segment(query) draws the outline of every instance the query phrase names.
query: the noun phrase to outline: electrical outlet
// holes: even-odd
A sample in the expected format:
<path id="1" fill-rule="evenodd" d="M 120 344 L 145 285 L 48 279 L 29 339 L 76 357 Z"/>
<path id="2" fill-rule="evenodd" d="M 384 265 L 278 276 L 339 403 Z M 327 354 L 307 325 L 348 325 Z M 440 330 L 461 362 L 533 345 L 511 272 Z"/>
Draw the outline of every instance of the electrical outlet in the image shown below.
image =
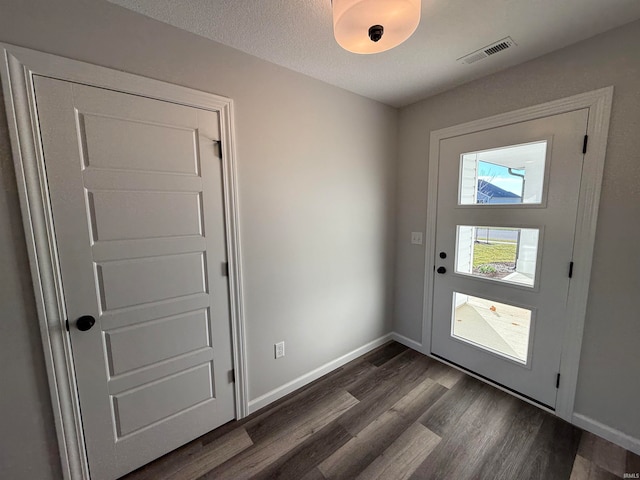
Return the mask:
<path id="1" fill-rule="evenodd" d="M 422 236 L 422 232 L 411 232 L 411 242 L 412 244 L 421 245 L 423 242 Z"/>
<path id="2" fill-rule="evenodd" d="M 274 345 L 275 349 L 275 359 L 280 358 L 285 356 L 285 346 L 284 341 L 277 343 Z"/>

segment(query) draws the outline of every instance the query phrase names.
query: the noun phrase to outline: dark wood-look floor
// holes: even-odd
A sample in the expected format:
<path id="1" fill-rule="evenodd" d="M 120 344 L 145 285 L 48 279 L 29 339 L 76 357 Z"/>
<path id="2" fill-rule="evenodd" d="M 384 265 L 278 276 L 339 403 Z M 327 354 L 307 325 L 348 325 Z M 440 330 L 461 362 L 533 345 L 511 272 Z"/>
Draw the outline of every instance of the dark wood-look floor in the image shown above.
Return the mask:
<path id="1" fill-rule="evenodd" d="M 568 479 L 573 480 L 622 478 L 624 474 L 640 472 L 640 457 L 573 426 L 533 406 L 392 341 L 243 420 L 231 422 L 123 478 L 127 480 L 289 479 L 294 480 L 339 479 L 509 479 Z"/>

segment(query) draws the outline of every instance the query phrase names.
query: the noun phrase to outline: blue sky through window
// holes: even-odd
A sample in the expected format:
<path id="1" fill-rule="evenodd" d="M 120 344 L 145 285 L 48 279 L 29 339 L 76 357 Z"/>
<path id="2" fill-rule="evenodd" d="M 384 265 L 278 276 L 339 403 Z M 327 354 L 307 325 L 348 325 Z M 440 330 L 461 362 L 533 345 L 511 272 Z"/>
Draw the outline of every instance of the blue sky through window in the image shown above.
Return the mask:
<path id="1" fill-rule="evenodd" d="M 522 178 L 509 174 L 507 167 L 487 162 L 479 161 L 478 164 L 478 171 L 479 179 L 489 182 L 503 189 L 520 196 L 522 192 Z M 515 170 L 514 168 L 513 172 L 516 173 L 524 174 L 525 170 Z"/>

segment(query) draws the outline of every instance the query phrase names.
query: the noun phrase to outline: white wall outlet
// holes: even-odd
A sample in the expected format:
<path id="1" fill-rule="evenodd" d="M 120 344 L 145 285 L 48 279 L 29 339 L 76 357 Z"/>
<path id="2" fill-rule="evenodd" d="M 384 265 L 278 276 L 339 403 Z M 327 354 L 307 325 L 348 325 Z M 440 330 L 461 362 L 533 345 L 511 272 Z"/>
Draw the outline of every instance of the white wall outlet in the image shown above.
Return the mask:
<path id="1" fill-rule="evenodd" d="M 285 346 L 284 341 L 277 343 L 274 345 L 275 349 L 275 359 L 280 358 L 285 356 Z"/>
<path id="2" fill-rule="evenodd" d="M 411 232 L 411 243 L 414 244 L 418 245 L 422 245 L 423 241 L 423 239 L 422 232 Z"/>

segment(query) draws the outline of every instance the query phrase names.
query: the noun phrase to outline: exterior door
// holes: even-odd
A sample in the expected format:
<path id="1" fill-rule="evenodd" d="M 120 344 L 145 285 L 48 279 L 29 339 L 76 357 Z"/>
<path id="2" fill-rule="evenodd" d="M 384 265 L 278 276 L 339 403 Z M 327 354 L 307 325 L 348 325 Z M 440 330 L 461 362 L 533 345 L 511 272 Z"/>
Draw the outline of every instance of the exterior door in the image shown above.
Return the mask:
<path id="1" fill-rule="evenodd" d="M 226 261 L 218 113 L 43 77 L 35 77 L 36 101 L 51 202 L 61 275 L 91 479 L 98 480 L 114 479 L 235 418 L 228 288 L 223 266 Z"/>
<path id="2" fill-rule="evenodd" d="M 558 376 L 565 320 L 583 156 L 583 140 L 586 132 L 588 109 L 553 116 L 446 139 L 440 145 L 436 231 L 436 248 L 432 334 L 432 353 L 549 407 L 555 408 Z"/>

